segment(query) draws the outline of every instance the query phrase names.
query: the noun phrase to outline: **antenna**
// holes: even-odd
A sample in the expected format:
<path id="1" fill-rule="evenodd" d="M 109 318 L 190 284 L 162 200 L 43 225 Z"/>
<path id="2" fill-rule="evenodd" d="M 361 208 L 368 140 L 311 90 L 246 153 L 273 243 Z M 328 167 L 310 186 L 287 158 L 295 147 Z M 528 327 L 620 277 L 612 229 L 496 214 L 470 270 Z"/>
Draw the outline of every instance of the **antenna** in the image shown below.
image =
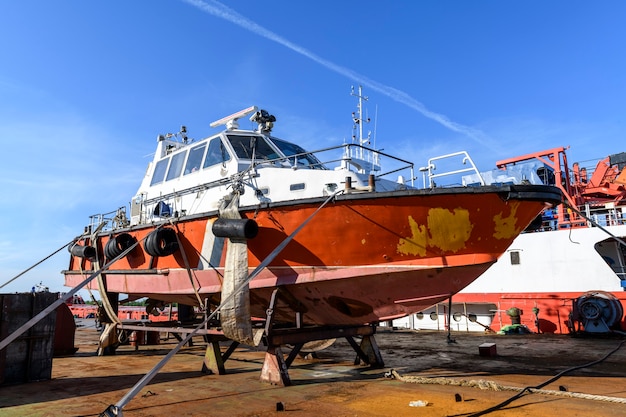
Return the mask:
<path id="1" fill-rule="evenodd" d="M 353 85 L 352 88 L 351 95 L 358 97 L 357 114 L 353 113 L 353 120 L 355 124 L 353 128 L 356 130 L 358 124 L 359 131 L 358 140 L 359 145 L 369 144 L 371 132 L 368 132 L 367 138 L 363 138 L 363 124 L 371 122 L 368 117 L 365 121 L 363 118 L 363 101 L 367 101 L 368 97 L 362 95 L 362 87 L 363 86 L 359 85 L 358 90 L 358 94 L 355 94 Z M 364 149 L 360 148 L 360 157 L 363 158 L 363 150 Z M 355 136 L 353 133 L 353 140 L 357 138 Z"/>
<path id="2" fill-rule="evenodd" d="M 374 131 L 373 140 L 373 148 L 376 149 L 377 128 L 377 124 L 378 108 L 378 104 L 376 104 L 375 109 Z"/>
<path id="3" fill-rule="evenodd" d="M 242 117 L 246 116 L 257 111 L 257 106 L 252 106 L 250 107 L 211 123 L 210 127 L 214 128 L 220 125 L 226 125 L 227 129 L 231 130 L 233 129 L 237 129 L 238 125 L 237 120 Z"/>

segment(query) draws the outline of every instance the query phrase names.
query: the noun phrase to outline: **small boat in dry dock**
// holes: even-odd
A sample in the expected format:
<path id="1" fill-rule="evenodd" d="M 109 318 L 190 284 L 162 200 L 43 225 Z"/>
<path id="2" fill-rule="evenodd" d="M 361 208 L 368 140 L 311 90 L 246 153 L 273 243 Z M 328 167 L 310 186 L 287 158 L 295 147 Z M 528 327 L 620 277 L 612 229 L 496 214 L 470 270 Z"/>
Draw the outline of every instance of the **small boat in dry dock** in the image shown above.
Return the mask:
<path id="1" fill-rule="evenodd" d="M 212 127 L 225 126 L 224 130 L 200 140 L 190 140 L 184 127 L 179 133 L 158 136 L 156 151 L 130 207 L 92 217 L 86 234 L 74 243 L 68 269 L 64 272 L 66 285 L 74 287 L 105 264 L 110 264 L 101 275 L 100 284 L 90 283 L 92 289 L 150 299 L 152 304 L 172 302 L 212 310 L 229 294 L 238 293 L 230 308 L 222 311 L 221 324 L 236 317 L 265 319 L 270 308 L 273 321 L 297 325 L 363 325 L 405 316 L 436 304 L 463 289 L 496 262 L 513 241 L 546 206 L 562 201 L 557 187 L 541 185 L 487 185 L 419 188 L 413 187 L 414 167 L 410 162 L 368 147 L 361 133 L 355 142 L 313 152 L 273 135 L 275 117 L 253 106 L 212 123 Z M 239 128 L 239 121 L 247 117 L 257 128 L 250 130 Z M 361 115 L 363 96 L 359 93 L 358 113 L 354 118 L 357 125 L 363 126 Z M 383 172 L 381 159 L 390 167 Z"/>

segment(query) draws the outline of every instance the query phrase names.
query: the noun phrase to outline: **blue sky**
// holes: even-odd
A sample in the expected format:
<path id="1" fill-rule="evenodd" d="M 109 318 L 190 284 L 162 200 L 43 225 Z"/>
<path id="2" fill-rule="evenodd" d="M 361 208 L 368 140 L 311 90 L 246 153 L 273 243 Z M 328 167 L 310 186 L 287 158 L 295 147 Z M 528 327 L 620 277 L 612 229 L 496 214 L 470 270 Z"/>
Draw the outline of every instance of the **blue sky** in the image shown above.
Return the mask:
<path id="1" fill-rule="evenodd" d="M 311 149 L 338 144 L 350 139 L 356 101 L 350 94 L 351 86 L 363 85 L 370 117 L 376 116 L 376 146 L 425 166 L 428 157 L 466 149 L 482 170 L 492 169 L 496 160 L 570 144 L 569 161 L 584 161 L 622 151 L 626 130 L 626 24 L 626 2 L 620 1 L 389 1 L 354 0 L 336 1 L 227 1 L 135 0 L 84 1 L 0 0 L 0 139 L 4 149 L 0 169 L 0 285 L 79 235 L 91 215 L 127 205 L 138 187 L 155 146 L 157 133 L 177 132 L 184 123 L 193 139 L 214 133 L 208 123 L 253 104 L 266 109 L 278 118 L 274 133 Z M 55 291 L 65 290 L 60 272 L 69 262 L 65 250 L 4 288 L 0 292 L 27 291 L 40 281 Z"/>

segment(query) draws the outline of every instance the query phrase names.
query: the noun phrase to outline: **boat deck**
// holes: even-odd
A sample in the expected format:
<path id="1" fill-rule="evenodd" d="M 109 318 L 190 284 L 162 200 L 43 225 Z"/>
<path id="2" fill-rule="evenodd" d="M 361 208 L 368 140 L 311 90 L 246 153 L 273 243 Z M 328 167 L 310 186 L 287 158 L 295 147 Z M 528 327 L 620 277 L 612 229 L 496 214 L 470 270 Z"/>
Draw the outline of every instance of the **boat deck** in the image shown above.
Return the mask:
<path id="1" fill-rule="evenodd" d="M 541 384 L 564 370 L 600 359 L 620 345 L 624 339 L 604 337 L 593 338 L 558 335 L 525 335 L 453 334 L 454 343 L 448 343 L 445 332 L 392 331 L 381 327 L 376 336 L 386 367 L 381 369 L 353 365 L 355 353 L 344 339 L 318 354 L 318 359 L 296 359 L 289 371 L 293 386 L 281 387 L 258 382 L 265 352 L 247 348 L 238 348 L 226 363 L 227 376 L 207 375 L 200 372 L 206 345 L 197 337 L 194 346 L 181 349 L 153 380 L 123 410 L 124 416 L 139 417 L 171 415 L 182 416 L 359 416 L 468 416 L 485 410 L 517 394 L 513 391 L 497 391 L 468 386 L 410 383 L 386 377 L 392 368 L 403 377 L 444 377 L 445 381 L 478 380 L 492 381 L 502 386 L 526 387 Z M 77 354 L 71 357 L 54 358 L 52 380 L 0 387 L 0 414 L 5 417 L 46 416 L 97 416 L 124 396 L 174 345 L 174 338 L 155 346 L 121 346 L 115 356 L 95 357 L 98 335 L 92 326 L 78 328 L 76 335 Z M 620 349 L 599 364 L 569 373 L 543 388 L 564 395 L 575 392 L 596 396 L 584 399 L 538 393 L 526 394 L 492 415 L 502 416 L 542 416 L 559 414 L 570 416 L 609 416 L 626 415 L 626 342 Z M 479 344 L 495 342 L 496 356 L 479 355 Z M 414 407 L 409 404 L 420 400 L 427 402 L 426 406 Z M 611 402 L 598 396 L 611 397 L 623 402 Z M 493 354 L 493 349 L 482 348 L 482 353 Z"/>

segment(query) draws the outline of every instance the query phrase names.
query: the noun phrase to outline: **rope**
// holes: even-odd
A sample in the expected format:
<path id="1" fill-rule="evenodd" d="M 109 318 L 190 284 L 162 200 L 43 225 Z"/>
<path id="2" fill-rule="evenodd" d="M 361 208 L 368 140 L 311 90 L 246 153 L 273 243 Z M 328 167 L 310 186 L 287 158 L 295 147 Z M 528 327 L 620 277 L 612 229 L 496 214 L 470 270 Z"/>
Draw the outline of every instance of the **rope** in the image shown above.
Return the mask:
<path id="1" fill-rule="evenodd" d="M 566 202 L 562 203 L 570 209 L 589 222 L 594 226 L 598 228 L 610 236 L 616 241 L 622 245 L 626 247 L 626 241 L 615 235 L 601 225 L 596 222 L 592 219 L 588 217 L 580 211 L 575 207 Z M 572 229 L 570 228 L 570 234 Z"/>
<path id="2" fill-rule="evenodd" d="M 108 294 L 102 275 L 98 273 L 97 280 L 101 297 L 102 306 L 106 312 L 110 320 L 115 324 L 121 324 L 121 321 L 118 316 L 115 312 L 113 306 L 112 306 L 108 297 Z M 93 264 L 95 269 L 99 268 L 100 262 L 96 260 Z"/>
<path id="3" fill-rule="evenodd" d="M 99 339 L 99 343 L 97 351 L 98 356 L 102 356 L 105 352 L 105 348 L 114 345 L 118 343 L 117 327 L 121 322 L 109 299 L 107 290 L 102 273 L 97 273 L 96 278 L 98 283 L 98 287 L 101 297 L 101 307 L 105 310 L 107 317 L 112 321 L 104 323 L 104 327 Z M 106 225 L 106 221 L 102 221 L 90 236 L 90 240 L 97 251 L 97 235 L 102 229 Z M 97 258 L 92 264 L 94 269 L 100 269 L 100 262 Z M 123 257 L 119 256 L 114 260 L 109 262 L 109 265 Z M 87 288 L 93 300 L 95 299 L 89 288 Z M 133 248 L 140 243 L 135 242 L 131 248 Z M 81 266 L 80 271 L 82 275 L 84 273 Z M 127 249 L 124 254 L 131 253 Z M 155 231 L 163 226 L 156 227 Z M 96 305 L 100 306 L 96 301 Z"/>
<path id="4" fill-rule="evenodd" d="M 478 386 L 482 389 L 492 389 L 497 391 L 504 390 L 510 390 L 519 391 L 516 395 L 488 409 L 470 415 L 467 417 L 478 417 L 498 410 L 524 395 L 524 393 L 539 393 L 543 394 L 565 396 L 575 398 L 580 398 L 598 400 L 602 401 L 626 404 L 626 398 L 600 396 L 588 394 L 566 392 L 547 390 L 542 390 L 543 387 L 557 380 L 566 374 L 576 370 L 592 366 L 604 361 L 610 356 L 619 350 L 626 342 L 626 340 L 619 343 L 618 346 L 601 358 L 586 364 L 572 367 L 562 371 L 553 377 L 538 385 L 531 387 L 526 387 L 522 388 L 516 387 L 503 386 L 491 381 L 469 381 L 467 385 L 461 385 L 461 380 L 458 384 L 454 383 L 444 383 L 443 385 Z M 433 384 L 441 381 L 448 381 L 448 378 L 429 378 L 415 377 L 415 379 L 400 376 L 395 370 L 390 370 L 393 377 L 406 382 L 425 383 L 430 383 L 425 381 L 433 380 Z"/>
<path id="5" fill-rule="evenodd" d="M 176 237 L 177 241 L 187 272 L 191 285 L 193 289 L 198 302 L 199 307 L 203 312 L 204 308 L 204 304 L 194 282 L 194 275 L 191 268 L 187 258 L 186 253 L 179 235 L 181 233 L 178 227 L 178 223 L 174 223 L 171 219 L 169 223 L 176 228 Z M 198 280 L 198 285 L 201 285 Z"/>
<path id="6" fill-rule="evenodd" d="M 102 274 L 98 274 L 97 279 L 102 305 L 113 325 L 109 326 L 110 323 L 107 323 L 105 331 L 101 334 L 101 342 L 100 346 L 103 347 L 103 341 L 109 340 L 111 331 L 112 333 L 117 325 L 122 323 L 110 302 Z M 98 245 L 97 236 L 107 222 L 106 221 L 102 221 L 93 232 L 90 237 L 90 240 L 97 253 Z M 93 269 L 99 269 L 100 262 L 97 256 L 96 259 L 93 263 Z M 112 338 L 115 344 L 115 338 Z"/>
<path id="7" fill-rule="evenodd" d="M 0 289 L 14 281 L 23 275 L 55 255 L 63 249 L 67 247 L 71 244 L 75 242 L 75 241 L 80 238 L 75 238 L 70 241 L 59 248 L 50 254 L 23 271 L 0 286 Z"/>
<path id="8" fill-rule="evenodd" d="M 482 380 L 458 380 L 442 377 L 438 377 L 402 376 L 392 369 L 390 372 L 392 377 L 402 382 L 429 385 L 442 385 L 478 388 L 482 390 L 501 391 L 513 391 L 522 392 L 525 388 L 513 386 L 502 385 L 494 381 Z M 626 398 L 613 397 L 565 391 L 548 390 L 540 389 L 528 388 L 528 392 L 532 393 L 582 399 L 601 401 L 626 404 Z"/>

